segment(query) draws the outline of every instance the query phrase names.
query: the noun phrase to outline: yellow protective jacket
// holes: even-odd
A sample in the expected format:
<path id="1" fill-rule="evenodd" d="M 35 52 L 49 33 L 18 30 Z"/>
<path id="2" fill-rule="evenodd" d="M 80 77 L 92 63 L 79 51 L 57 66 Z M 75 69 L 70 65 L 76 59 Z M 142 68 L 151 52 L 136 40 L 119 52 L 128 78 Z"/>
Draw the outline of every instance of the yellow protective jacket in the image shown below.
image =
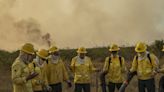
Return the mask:
<path id="1" fill-rule="evenodd" d="M 52 84 L 63 83 L 61 82 L 65 81 L 69 80 L 68 73 L 66 69 L 65 65 L 60 57 L 60 59 L 59 59 L 57 63 L 52 63 L 52 59 L 51 58 L 48 60 L 47 69 L 47 76 L 48 82 L 51 86 Z"/>
<path id="2" fill-rule="evenodd" d="M 32 86 L 34 91 L 41 91 L 44 89 L 42 88 L 48 85 L 47 77 L 47 73 L 46 72 L 47 66 L 46 62 L 45 62 L 43 67 L 38 67 L 36 62 L 35 61 L 29 64 L 30 70 L 31 72 L 35 72 L 38 73 L 38 77 L 37 75 L 33 80 L 32 78 Z"/>
<path id="3" fill-rule="evenodd" d="M 158 64 L 157 57 L 153 54 L 148 54 L 150 55 L 151 63 L 148 57 L 146 55 L 144 59 L 140 60 L 138 59 L 137 61 L 137 57 L 139 56 L 135 56 L 133 62 L 132 61 L 132 66 L 130 70 L 132 72 L 137 71 L 137 73 L 138 79 L 143 80 L 147 80 L 153 78 L 154 78 L 154 73 L 153 72 L 158 68 Z"/>
<path id="4" fill-rule="evenodd" d="M 111 56 L 112 57 L 106 57 L 105 62 L 103 69 L 104 72 L 108 72 L 106 78 L 107 81 L 105 82 L 110 83 L 108 82 L 117 83 L 123 83 L 124 79 L 125 81 L 125 76 L 126 70 L 125 61 L 123 57 L 120 57 L 118 56 L 115 58 Z"/>
<path id="5" fill-rule="evenodd" d="M 77 56 L 73 58 L 71 62 L 71 70 L 73 71 L 74 75 L 74 83 L 78 83 L 82 84 L 89 83 L 91 82 L 91 78 L 89 77 L 91 77 L 91 73 L 96 70 L 93 65 L 90 58 L 86 56 L 84 60 L 84 63 L 82 64 L 78 63 L 78 60 L 79 56 Z"/>
<path id="6" fill-rule="evenodd" d="M 18 57 L 12 65 L 12 76 L 13 88 L 13 92 L 33 92 L 32 87 L 32 85 L 31 80 L 27 81 L 26 82 L 26 78 L 29 74 L 30 76 L 30 71 L 28 65 L 27 65 L 22 61 L 21 61 Z"/>

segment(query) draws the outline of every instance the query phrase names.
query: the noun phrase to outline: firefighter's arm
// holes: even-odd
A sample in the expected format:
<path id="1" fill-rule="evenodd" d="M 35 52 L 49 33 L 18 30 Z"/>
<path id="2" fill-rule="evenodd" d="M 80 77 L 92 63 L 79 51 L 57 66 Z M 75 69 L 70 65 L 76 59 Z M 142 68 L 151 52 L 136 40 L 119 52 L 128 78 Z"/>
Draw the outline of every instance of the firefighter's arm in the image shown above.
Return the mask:
<path id="1" fill-rule="evenodd" d="M 95 68 L 90 58 L 88 58 L 89 64 L 90 72 L 94 72 L 99 70 Z"/>
<path id="2" fill-rule="evenodd" d="M 75 58 L 73 58 L 71 62 L 71 63 L 70 67 L 72 72 L 74 73 L 75 71 Z"/>
<path id="3" fill-rule="evenodd" d="M 121 60 L 122 60 L 121 64 L 122 62 L 122 68 L 121 66 L 122 70 L 121 68 L 122 73 L 126 73 L 127 68 L 126 67 L 125 60 L 122 56 Z"/>
<path id="4" fill-rule="evenodd" d="M 35 72 L 35 70 L 34 63 L 30 63 L 28 66 L 31 73 L 34 72 Z M 37 81 L 35 78 L 31 80 L 32 84 L 35 85 L 39 85 L 38 79 Z"/>
<path id="5" fill-rule="evenodd" d="M 48 71 L 48 67 L 46 63 L 43 68 L 42 74 L 43 82 L 44 80 L 44 85 L 49 85 L 48 82 L 48 77 L 47 77 L 49 73 Z"/>
<path id="6" fill-rule="evenodd" d="M 28 65 L 30 72 L 30 73 L 34 72 L 35 67 L 34 69 L 34 63 L 33 62 Z"/>
<path id="7" fill-rule="evenodd" d="M 68 73 L 66 69 L 66 67 L 64 63 L 63 62 L 62 60 L 61 64 L 62 62 L 62 66 L 63 76 L 63 80 L 65 81 L 69 80 Z"/>
<path id="8" fill-rule="evenodd" d="M 62 65 L 63 69 L 62 67 L 63 71 L 63 80 L 67 83 L 68 87 L 72 87 L 71 81 L 69 80 L 68 71 L 67 72 L 66 67 L 64 63 L 62 61 Z"/>
<path id="9" fill-rule="evenodd" d="M 109 58 L 108 56 L 105 60 L 105 62 L 103 68 L 103 72 L 108 72 L 109 66 Z"/>
<path id="10" fill-rule="evenodd" d="M 134 72 L 138 70 L 137 69 L 138 64 L 136 58 L 136 56 L 135 56 L 132 63 L 132 68 L 131 66 L 130 72 Z"/>
<path id="11" fill-rule="evenodd" d="M 100 79 L 101 85 L 103 92 L 106 92 L 106 82 L 105 77 L 108 72 L 109 66 L 109 58 L 108 56 L 105 60 L 105 61 L 102 72 L 100 74 Z"/>
<path id="12" fill-rule="evenodd" d="M 13 66 L 12 67 L 12 80 L 14 84 L 22 85 L 22 84 L 26 83 L 26 76 L 23 76 L 22 74 L 22 70 L 20 66 L 21 65 L 15 65 Z"/>
<path id="13" fill-rule="evenodd" d="M 159 61 L 157 57 L 156 56 L 152 54 L 150 57 L 153 57 L 151 58 L 152 60 L 152 64 L 154 72 L 155 71 L 159 69 L 158 64 L 159 66 Z"/>

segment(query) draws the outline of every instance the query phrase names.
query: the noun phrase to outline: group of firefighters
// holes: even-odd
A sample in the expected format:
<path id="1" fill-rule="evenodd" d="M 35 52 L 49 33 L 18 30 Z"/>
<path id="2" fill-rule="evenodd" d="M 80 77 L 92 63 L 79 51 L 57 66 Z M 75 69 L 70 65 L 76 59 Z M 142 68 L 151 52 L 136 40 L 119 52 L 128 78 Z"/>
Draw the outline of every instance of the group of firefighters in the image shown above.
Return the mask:
<path id="1" fill-rule="evenodd" d="M 91 74 L 94 72 L 98 72 L 102 70 L 101 73 L 106 75 L 102 78 L 105 78 L 105 82 L 102 81 L 101 84 L 103 84 L 107 85 L 109 92 L 115 92 L 115 88 L 120 89 L 120 88 L 126 81 L 125 75 L 128 73 L 131 74 L 135 72 L 138 78 L 138 86 L 139 92 L 147 92 L 155 92 L 155 81 L 154 79 L 156 74 L 164 72 L 164 69 L 159 69 L 159 63 L 158 59 L 154 54 L 147 51 L 147 45 L 144 43 L 140 42 L 136 44 L 135 50 L 137 53 L 135 56 L 130 70 L 128 70 L 126 66 L 124 57 L 120 56 L 118 53 L 120 49 L 118 45 L 114 44 L 110 46 L 109 51 L 110 51 L 110 55 L 105 59 L 105 63 L 103 69 L 102 69 L 95 68 L 90 57 L 86 56 L 87 50 L 83 47 L 78 48 L 77 52 L 77 56 L 73 57 L 71 62 L 70 69 L 74 75 L 74 92 L 91 92 L 90 84 L 91 82 Z M 35 50 L 33 45 L 30 43 L 26 43 L 21 47 L 19 56 L 16 59 L 12 65 L 12 76 L 13 88 L 14 92 L 62 92 L 62 84 L 63 82 L 67 83 L 68 87 L 72 87 L 72 84 L 68 74 L 68 71 L 61 57 L 60 56 L 60 50 L 55 46 L 50 47 L 49 50 L 41 49 L 37 51 Z M 163 50 L 161 51 L 164 51 L 164 47 Z"/>

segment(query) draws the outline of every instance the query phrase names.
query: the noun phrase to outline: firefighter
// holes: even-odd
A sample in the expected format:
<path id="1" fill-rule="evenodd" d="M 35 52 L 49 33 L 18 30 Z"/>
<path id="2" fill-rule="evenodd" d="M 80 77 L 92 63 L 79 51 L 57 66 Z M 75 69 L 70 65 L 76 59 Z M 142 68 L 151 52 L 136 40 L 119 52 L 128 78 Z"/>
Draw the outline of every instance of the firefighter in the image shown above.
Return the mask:
<path id="1" fill-rule="evenodd" d="M 134 58 L 132 64 L 132 68 L 130 70 L 131 74 L 132 73 L 136 71 L 137 72 L 138 80 L 138 84 L 139 92 L 146 92 L 147 89 L 147 92 L 155 92 L 155 82 L 154 78 L 156 74 L 156 72 L 155 72 L 158 68 L 158 64 L 159 62 L 156 56 L 153 54 L 147 51 L 147 47 L 145 43 L 141 42 L 140 42 L 138 43 L 137 44 L 135 48 L 135 52 L 136 50 L 137 54 Z"/>
<path id="2" fill-rule="evenodd" d="M 164 92 L 164 77 L 163 75 L 160 79 L 159 84 L 159 92 Z M 164 68 L 162 66 L 162 68 L 157 70 L 157 73 L 164 73 Z M 164 51 L 164 45 L 162 51 L 163 53 Z"/>
<path id="3" fill-rule="evenodd" d="M 30 72 L 30 68 L 29 70 L 28 64 L 33 61 L 34 57 L 35 56 L 33 56 L 35 52 L 34 49 L 33 45 L 31 43 L 27 43 L 25 44 L 24 44 L 20 50 L 20 54 L 18 58 L 16 58 L 16 59 L 12 65 L 12 75 L 13 89 L 14 91 L 12 92 L 33 92 L 31 80 L 32 79 L 38 75 L 39 74 L 35 72 L 31 73 Z"/>
<path id="4" fill-rule="evenodd" d="M 74 92 L 82 92 L 83 89 L 83 92 L 90 92 L 90 87 L 91 77 L 91 73 L 94 71 L 96 71 L 96 67 L 95 69 L 92 63 L 91 58 L 90 58 L 87 56 L 86 55 L 87 52 L 85 48 L 84 47 L 80 47 L 77 51 L 78 55 L 73 58 L 71 62 L 71 69 L 74 74 L 74 79 L 75 87 Z"/>
<path id="5" fill-rule="evenodd" d="M 106 75 L 106 83 L 108 84 L 108 88 L 109 92 L 115 92 L 115 88 L 117 88 L 119 91 L 119 87 L 120 88 L 122 84 L 125 79 L 125 76 L 126 70 L 124 57 L 120 56 L 118 53 L 120 49 L 118 46 L 119 45 L 114 44 L 112 45 L 111 45 L 109 50 L 111 54 L 109 55 L 111 56 L 106 57 L 104 66 L 103 71 Z"/>
<path id="6" fill-rule="evenodd" d="M 62 83 L 65 81 L 67 83 L 68 87 L 71 87 L 72 85 L 70 80 L 69 79 L 68 73 L 66 69 L 66 67 L 63 61 L 60 56 L 59 51 L 59 50 L 56 46 L 52 46 L 49 50 L 49 54 L 50 54 L 47 64 L 48 62 L 47 67 L 48 67 L 47 70 L 47 76 L 48 82 L 52 89 L 52 92 L 62 92 Z"/>
<path id="7" fill-rule="evenodd" d="M 32 78 L 32 83 L 33 91 L 36 92 L 44 92 L 51 91 L 51 87 L 48 86 L 47 76 L 46 71 L 47 67 L 47 63 L 46 63 L 48 55 L 48 51 L 44 49 L 39 50 L 36 54 L 37 55 L 33 62 L 29 64 L 30 70 L 32 72 L 37 72 L 38 74 L 38 76 L 33 79 Z"/>

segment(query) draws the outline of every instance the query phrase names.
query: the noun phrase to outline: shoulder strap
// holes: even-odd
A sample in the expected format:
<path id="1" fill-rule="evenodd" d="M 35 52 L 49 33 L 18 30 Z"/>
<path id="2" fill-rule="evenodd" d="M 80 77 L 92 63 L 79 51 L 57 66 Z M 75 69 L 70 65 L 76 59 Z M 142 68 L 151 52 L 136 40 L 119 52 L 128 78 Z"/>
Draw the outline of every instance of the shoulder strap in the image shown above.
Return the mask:
<path id="1" fill-rule="evenodd" d="M 36 65 L 33 61 L 34 70 L 33 68 L 34 72 L 35 71 Z"/>
<path id="2" fill-rule="evenodd" d="M 150 54 L 151 53 L 147 54 L 147 58 L 148 58 L 151 64 L 152 64 L 152 60 L 151 59 Z M 138 55 L 136 55 L 136 61 L 138 61 Z"/>
<path id="3" fill-rule="evenodd" d="M 33 63 L 34 69 L 36 67 L 35 63 Z"/>
<path id="4" fill-rule="evenodd" d="M 122 68 L 122 58 L 123 57 L 119 56 L 120 65 Z"/>
<path id="5" fill-rule="evenodd" d="M 123 57 L 119 56 L 120 65 L 122 68 L 122 58 Z M 108 69 L 109 71 L 109 67 L 111 62 L 111 57 L 109 57 L 109 61 L 107 62 L 109 62 Z"/>
<path id="6" fill-rule="evenodd" d="M 74 73 L 76 69 L 75 65 L 77 61 L 77 57 L 73 65 L 74 71 Z"/>
<path id="7" fill-rule="evenodd" d="M 111 57 L 109 57 L 108 63 L 109 61 L 108 67 L 108 71 L 109 69 L 109 68 L 111 61 Z"/>
<path id="8" fill-rule="evenodd" d="M 49 60 L 47 58 L 46 62 L 48 65 Z"/>
<path id="9" fill-rule="evenodd" d="M 135 59 L 136 59 L 137 62 L 138 60 L 138 56 L 137 54 Z"/>
<path id="10" fill-rule="evenodd" d="M 152 64 L 152 60 L 151 59 L 150 54 L 151 53 L 147 54 L 147 56 L 151 64 Z"/>

